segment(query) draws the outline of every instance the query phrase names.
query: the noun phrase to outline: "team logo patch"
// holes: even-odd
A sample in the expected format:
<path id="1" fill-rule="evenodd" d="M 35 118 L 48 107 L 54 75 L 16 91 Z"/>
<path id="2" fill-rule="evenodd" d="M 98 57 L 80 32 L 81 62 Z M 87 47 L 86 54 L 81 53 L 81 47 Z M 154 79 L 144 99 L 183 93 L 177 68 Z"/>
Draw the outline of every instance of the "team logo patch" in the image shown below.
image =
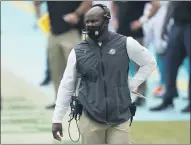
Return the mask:
<path id="1" fill-rule="evenodd" d="M 116 49 L 110 49 L 110 51 L 108 52 L 110 55 L 114 55 L 116 53 Z"/>

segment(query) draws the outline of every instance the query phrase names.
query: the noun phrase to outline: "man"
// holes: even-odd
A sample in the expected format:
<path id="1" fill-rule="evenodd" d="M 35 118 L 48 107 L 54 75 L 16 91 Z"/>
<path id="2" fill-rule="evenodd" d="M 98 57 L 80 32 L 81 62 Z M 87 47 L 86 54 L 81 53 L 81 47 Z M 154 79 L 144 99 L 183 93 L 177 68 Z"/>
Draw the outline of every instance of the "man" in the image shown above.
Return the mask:
<path id="1" fill-rule="evenodd" d="M 169 2 L 170 1 L 159 1 L 160 7 L 152 18 L 148 20 L 148 23 L 146 23 L 143 25 L 144 35 L 144 42 L 145 46 L 150 46 L 148 45 L 153 44 L 154 51 L 155 53 L 158 66 L 159 80 L 157 87 L 155 88 L 153 92 L 153 96 L 157 97 L 161 97 L 164 94 L 165 90 L 165 77 L 164 58 L 164 52 L 166 48 L 167 42 L 163 40 L 161 36 L 162 30 L 162 26 L 167 10 Z M 149 11 L 147 10 L 145 9 L 145 11 Z M 152 4 L 151 7 L 152 9 Z M 160 24 L 162 25 L 157 25 Z"/>
<path id="2" fill-rule="evenodd" d="M 169 20 L 172 16 L 174 20 L 174 23 L 169 34 L 169 39 L 165 57 L 166 85 L 166 91 L 163 97 L 164 97 L 162 103 L 159 105 L 150 109 L 152 111 L 157 111 L 164 110 L 170 107 L 173 107 L 173 99 L 178 96 L 178 92 L 176 86 L 176 82 L 178 70 L 184 59 L 187 55 L 188 56 L 190 61 L 190 59 L 191 51 L 190 53 L 191 48 L 190 39 L 191 41 L 190 34 L 190 29 L 191 23 L 190 14 L 189 12 L 191 8 L 191 4 L 190 2 L 182 1 L 171 1 L 169 5 L 166 18 L 164 24 L 163 36 L 166 32 L 167 26 Z M 190 112 L 191 100 L 191 74 L 189 74 L 189 89 L 188 87 L 189 102 L 187 106 L 183 109 L 180 111 L 185 112 Z"/>
<path id="3" fill-rule="evenodd" d="M 80 23 L 79 23 L 81 18 L 87 10 L 91 7 L 92 3 L 93 2 L 85 1 L 47 1 L 48 12 L 50 19 L 51 31 L 51 35 L 49 36 L 48 43 L 48 60 L 50 67 L 50 76 L 53 82 L 53 84 L 56 94 L 58 89 L 61 78 L 66 66 L 67 60 L 69 53 L 74 46 L 80 41 L 81 37 L 79 34 L 79 30 L 78 30 Z M 40 1 L 35 1 L 36 8 L 37 12 L 39 12 L 38 8 L 39 8 Z M 53 105 L 47 106 L 48 109 L 52 109 L 55 107 L 55 103 L 51 104 Z M 39 13 L 38 16 L 40 15 Z"/>
<path id="4" fill-rule="evenodd" d="M 81 77 L 81 82 L 79 88 L 79 100 L 83 107 L 83 113 L 80 119 L 79 126 L 83 144 L 127 144 L 131 143 L 130 136 L 130 121 L 131 114 L 129 108 L 131 103 L 130 91 L 134 91 L 138 86 L 146 80 L 156 67 L 156 61 L 154 57 L 150 52 L 131 37 L 127 37 L 113 32 L 108 31 L 108 26 L 110 18 L 111 18 L 109 9 L 105 6 L 95 5 L 86 13 L 84 20 L 88 36 L 86 40 L 77 45 L 71 52 L 69 56 L 67 66 L 60 84 L 57 96 L 56 106 L 53 117 L 52 133 L 54 138 L 61 141 L 61 137 L 57 134 L 58 132 L 62 135 L 62 120 L 65 115 L 70 103 L 73 94 L 75 90 L 75 86 L 77 79 L 77 75 Z M 128 84 L 128 65 L 131 59 L 141 66 L 136 74 Z"/>

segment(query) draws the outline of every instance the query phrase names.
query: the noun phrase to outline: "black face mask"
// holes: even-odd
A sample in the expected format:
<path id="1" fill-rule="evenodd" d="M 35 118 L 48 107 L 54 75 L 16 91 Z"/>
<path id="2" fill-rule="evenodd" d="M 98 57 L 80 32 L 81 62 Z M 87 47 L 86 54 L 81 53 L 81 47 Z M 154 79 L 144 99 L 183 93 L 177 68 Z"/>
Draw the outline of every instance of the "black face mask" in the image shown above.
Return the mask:
<path id="1" fill-rule="evenodd" d="M 92 39 L 96 41 L 100 36 L 103 32 L 104 28 L 104 27 L 103 23 L 101 26 L 87 26 L 86 29 L 87 35 Z"/>

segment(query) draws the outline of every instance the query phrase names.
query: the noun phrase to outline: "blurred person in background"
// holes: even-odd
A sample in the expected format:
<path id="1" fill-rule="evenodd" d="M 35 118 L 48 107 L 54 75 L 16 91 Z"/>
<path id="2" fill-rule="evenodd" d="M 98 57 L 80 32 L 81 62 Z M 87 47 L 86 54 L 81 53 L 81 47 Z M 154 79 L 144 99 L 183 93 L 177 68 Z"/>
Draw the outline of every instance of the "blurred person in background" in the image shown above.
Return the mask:
<path id="1" fill-rule="evenodd" d="M 142 45 L 144 45 L 143 42 L 144 35 L 143 30 L 141 25 L 149 18 L 153 16 L 155 14 L 159 7 L 157 2 L 152 1 L 152 6 L 153 6 L 148 16 L 148 18 L 144 16 L 142 16 L 144 11 L 145 5 L 146 3 L 147 5 L 148 1 L 112 1 L 112 14 L 114 18 L 113 19 L 113 25 L 116 30 L 117 33 L 127 36 L 131 36 L 135 39 Z M 146 85 L 146 81 L 139 86 L 139 87 L 137 91 L 143 95 L 145 96 L 146 94 L 146 90 L 147 86 Z M 141 106 L 145 104 L 145 99 L 139 97 L 138 96 L 136 101 L 135 101 L 137 106 Z M 134 63 L 133 62 L 133 66 L 135 66 L 135 70 L 137 71 L 139 67 L 139 66 Z"/>
<path id="2" fill-rule="evenodd" d="M 48 53 L 47 52 L 46 63 L 45 78 L 43 80 L 40 84 L 42 86 L 48 85 L 51 81 L 50 73 L 50 69 L 48 57 Z M 38 29 L 38 21 L 42 16 L 41 10 L 39 6 L 40 3 L 43 3 L 39 1 L 40 2 L 33 1 L 34 9 L 35 9 L 36 19 L 37 20 L 35 24 L 34 25 L 35 30 L 37 27 Z"/>
<path id="3" fill-rule="evenodd" d="M 41 86 L 45 86 L 49 84 L 51 81 L 50 68 L 48 57 L 47 56 L 46 64 L 45 77 L 41 83 L 40 84 Z"/>
<path id="4" fill-rule="evenodd" d="M 139 25 L 141 28 L 141 26 L 143 27 L 144 35 L 144 43 L 147 48 L 152 44 L 153 48 L 154 46 L 154 51 L 156 54 L 157 61 L 158 67 L 159 76 L 160 76 L 159 84 L 155 89 L 153 92 L 153 96 L 161 96 L 164 94 L 165 88 L 165 77 L 164 58 L 164 53 L 167 46 L 167 41 L 162 39 L 161 35 L 162 33 L 162 28 L 166 14 L 169 2 L 170 1 L 158 1 L 158 6 L 160 6 L 161 7 L 157 10 L 155 15 L 149 19 L 145 23 L 141 25 Z M 152 8 L 152 4 L 150 3 L 149 3 L 145 6 L 144 15 L 148 15 Z M 153 1 L 156 3 L 157 3 L 157 1 Z M 171 23 L 169 26 L 169 28 L 171 24 L 172 25 Z M 138 29 L 140 27 L 137 27 L 137 28 Z"/>
<path id="5" fill-rule="evenodd" d="M 163 31 L 162 36 L 164 39 L 164 35 L 168 35 L 168 45 L 165 54 L 165 60 L 166 82 L 166 89 L 165 94 L 164 94 L 162 103 L 159 105 L 150 109 L 152 111 L 157 111 L 164 110 L 170 107 L 174 107 L 173 102 L 174 98 L 178 96 L 178 93 L 176 84 L 177 74 L 181 64 L 186 56 L 190 57 L 189 58 L 189 64 L 190 62 L 191 49 L 190 38 L 190 33 L 191 17 L 190 12 L 191 6 L 191 2 L 185 1 L 171 1 L 169 5 L 167 13 L 163 27 Z M 189 101 L 187 106 L 180 111 L 182 112 L 190 112 L 191 98 L 191 75 L 189 71 L 189 86 L 188 91 Z M 167 24 L 168 24 L 171 17 L 174 19 L 174 23 L 169 34 L 165 34 L 168 32 L 167 29 Z"/>
<path id="6" fill-rule="evenodd" d="M 81 27 L 80 21 L 83 17 L 84 13 L 91 7 L 92 3 L 91 1 L 47 1 L 48 14 L 49 14 L 51 29 L 51 33 L 48 39 L 48 63 L 50 71 L 50 76 L 53 82 L 54 89 L 56 95 L 59 85 L 61 79 L 66 66 L 68 56 L 73 47 L 81 40 L 81 37 L 79 31 L 79 24 Z M 41 1 L 34 1 L 34 4 L 36 8 L 37 16 L 40 16 L 40 7 Z M 55 103 L 52 104 L 47 106 L 47 109 L 52 109 L 55 107 Z"/>

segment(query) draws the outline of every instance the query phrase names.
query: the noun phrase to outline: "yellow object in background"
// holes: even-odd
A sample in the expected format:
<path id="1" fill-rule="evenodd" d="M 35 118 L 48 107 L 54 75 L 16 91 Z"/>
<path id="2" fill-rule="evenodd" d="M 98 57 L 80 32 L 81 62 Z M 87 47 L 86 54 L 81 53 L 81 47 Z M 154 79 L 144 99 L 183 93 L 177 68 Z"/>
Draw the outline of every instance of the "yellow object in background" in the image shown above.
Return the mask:
<path id="1" fill-rule="evenodd" d="M 50 19 L 48 13 L 44 14 L 38 21 L 38 25 L 41 30 L 46 34 L 44 35 L 49 35 L 51 27 L 50 29 Z"/>

